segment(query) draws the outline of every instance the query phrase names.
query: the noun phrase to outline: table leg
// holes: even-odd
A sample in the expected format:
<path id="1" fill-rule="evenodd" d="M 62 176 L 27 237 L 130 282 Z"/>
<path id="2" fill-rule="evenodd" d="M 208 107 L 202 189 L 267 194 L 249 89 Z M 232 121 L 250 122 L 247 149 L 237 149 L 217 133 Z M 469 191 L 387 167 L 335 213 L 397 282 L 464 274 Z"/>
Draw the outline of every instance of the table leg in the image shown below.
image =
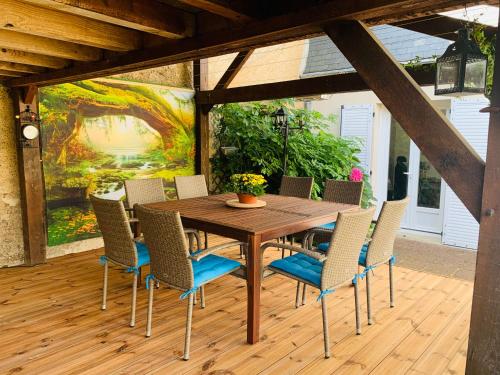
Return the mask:
<path id="1" fill-rule="evenodd" d="M 260 302 L 261 280 L 261 250 L 260 252 L 261 239 L 260 235 L 250 235 L 248 238 L 247 265 L 247 292 L 248 296 L 247 301 L 247 343 L 252 344 L 259 342 L 260 315 Z"/>

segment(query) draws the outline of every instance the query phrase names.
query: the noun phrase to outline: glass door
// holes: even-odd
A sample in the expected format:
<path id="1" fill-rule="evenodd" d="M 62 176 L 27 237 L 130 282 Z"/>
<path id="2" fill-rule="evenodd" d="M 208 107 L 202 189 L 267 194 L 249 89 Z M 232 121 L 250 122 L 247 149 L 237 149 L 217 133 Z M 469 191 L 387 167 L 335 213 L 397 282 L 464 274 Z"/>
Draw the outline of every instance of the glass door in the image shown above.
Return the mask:
<path id="1" fill-rule="evenodd" d="M 439 174 L 411 140 L 397 122 L 393 119 L 391 123 L 391 138 L 389 164 L 389 177 L 388 200 L 397 200 L 402 199 L 409 195 L 410 203 L 401 226 L 405 228 L 436 233 L 442 233 L 444 187 L 444 183 Z"/>

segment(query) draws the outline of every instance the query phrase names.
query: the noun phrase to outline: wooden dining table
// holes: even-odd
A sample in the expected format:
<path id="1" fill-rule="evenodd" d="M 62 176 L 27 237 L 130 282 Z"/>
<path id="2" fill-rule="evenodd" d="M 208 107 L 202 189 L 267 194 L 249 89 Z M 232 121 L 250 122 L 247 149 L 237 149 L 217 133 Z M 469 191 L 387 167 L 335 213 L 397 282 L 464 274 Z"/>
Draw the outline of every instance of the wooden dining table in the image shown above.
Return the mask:
<path id="1" fill-rule="evenodd" d="M 146 206 L 157 209 L 179 212 L 184 226 L 248 243 L 246 276 L 247 280 L 247 343 L 252 344 L 259 342 L 260 312 L 261 271 L 261 243 L 281 237 L 310 229 L 317 226 L 335 221 L 339 212 L 358 208 L 358 206 L 268 194 L 258 198 L 268 203 L 265 207 L 248 209 L 228 207 L 225 202 L 236 198 L 236 194 L 220 194 L 203 197 L 146 204 Z"/>

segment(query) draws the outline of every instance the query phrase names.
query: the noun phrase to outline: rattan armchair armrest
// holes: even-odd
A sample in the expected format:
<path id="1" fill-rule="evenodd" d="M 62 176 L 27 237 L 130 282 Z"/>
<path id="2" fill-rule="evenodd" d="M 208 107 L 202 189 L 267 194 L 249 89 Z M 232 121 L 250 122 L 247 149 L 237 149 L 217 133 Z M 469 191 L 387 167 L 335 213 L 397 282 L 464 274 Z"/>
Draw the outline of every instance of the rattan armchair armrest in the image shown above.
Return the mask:
<path id="1" fill-rule="evenodd" d="M 233 241 L 228 243 L 227 243 L 207 248 L 207 249 L 200 250 L 192 254 L 192 255 L 188 257 L 193 260 L 198 261 L 200 260 L 204 257 L 217 251 L 222 250 L 229 247 L 238 246 L 247 246 L 247 244 L 243 242 L 239 241 Z"/>
<path id="2" fill-rule="evenodd" d="M 265 243 L 265 244 L 261 246 L 261 251 L 264 252 L 267 248 L 272 247 L 283 249 L 290 250 L 304 254 L 317 260 L 321 262 L 325 261 L 327 258 L 325 255 L 315 251 L 306 249 L 301 247 L 280 243 L 275 242 L 271 242 L 269 243 Z"/>

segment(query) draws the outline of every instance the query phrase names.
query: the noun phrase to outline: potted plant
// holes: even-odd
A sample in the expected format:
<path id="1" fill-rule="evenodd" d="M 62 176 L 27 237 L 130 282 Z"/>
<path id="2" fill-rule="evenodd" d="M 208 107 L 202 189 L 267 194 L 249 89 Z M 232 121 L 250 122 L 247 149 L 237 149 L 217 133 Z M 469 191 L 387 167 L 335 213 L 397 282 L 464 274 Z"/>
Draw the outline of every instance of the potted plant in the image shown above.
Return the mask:
<path id="1" fill-rule="evenodd" d="M 238 197 L 240 203 L 249 204 L 257 203 L 257 197 L 265 194 L 266 182 L 265 178 L 261 175 L 253 174 L 245 173 L 247 174 L 235 174 L 231 176 L 230 181 L 230 187 L 233 192 L 237 193 Z"/>

